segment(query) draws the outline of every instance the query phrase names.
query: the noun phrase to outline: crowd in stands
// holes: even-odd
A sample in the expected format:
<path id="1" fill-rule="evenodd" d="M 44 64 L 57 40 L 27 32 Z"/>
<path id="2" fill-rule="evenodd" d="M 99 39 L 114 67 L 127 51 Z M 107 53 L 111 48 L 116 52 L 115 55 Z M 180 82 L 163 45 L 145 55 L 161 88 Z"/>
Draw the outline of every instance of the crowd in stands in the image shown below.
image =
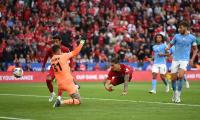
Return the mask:
<path id="1" fill-rule="evenodd" d="M 0 0 L 0 69 L 5 71 L 9 63 L 42 63 L 46 50 L 51 47 L 52 37 L 56 35 L 60 35 L 62 39 L 62 44 L 68 47 L 72 50 L 80 39 L 86 39 L 86 44 L 80 54 L 75 60 L 76 63 L 94 62 L 98 63 L 103 62 L 109 62 L 112 57 L 115 56 L 119 57 L 121 62 L 140 62 L 151 61 L 152 55 L 152 46 L 154 42 L 153 38 L 155 34 L 162 33 L 165 37 L 167 43 L 172 39 L 177 30 L 177 26 L 180 21 L 187 21 L 190 25 L 190 32 L 197 37 L 198 46 L 200 46 L 200 2 L 197 0 Z M 200 64 L 200 52 L 199 50 L 196 62 Z M 98 69 L 98 65 L 94 68 Z"/>

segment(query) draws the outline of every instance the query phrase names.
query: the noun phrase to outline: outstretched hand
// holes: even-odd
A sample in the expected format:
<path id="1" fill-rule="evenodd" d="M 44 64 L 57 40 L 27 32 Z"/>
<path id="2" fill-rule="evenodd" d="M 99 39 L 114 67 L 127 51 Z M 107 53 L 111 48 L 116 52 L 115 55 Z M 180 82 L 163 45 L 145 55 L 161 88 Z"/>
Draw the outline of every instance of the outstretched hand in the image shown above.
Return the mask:
<path id="1" fill-rule="evenodd" d="M 80 43 L 80 44 L 84 45 L 85 44 L 85 40 L 81 40 Z"/>

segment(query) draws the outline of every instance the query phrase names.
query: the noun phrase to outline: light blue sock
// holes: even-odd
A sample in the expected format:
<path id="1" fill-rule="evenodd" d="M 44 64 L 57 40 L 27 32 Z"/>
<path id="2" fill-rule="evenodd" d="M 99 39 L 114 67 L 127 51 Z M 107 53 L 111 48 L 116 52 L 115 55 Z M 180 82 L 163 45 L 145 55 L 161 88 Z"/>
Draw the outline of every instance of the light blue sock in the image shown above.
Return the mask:
<path id="1" fill-rule="evenodd" d="M 156 79 L 153 79 L 152 82 L 152 90 L 155 90 L 156 92 L 156 83 L 157 83 Z"/>
<path id="2" fill-rule="evenodd" d="M 173 91 L 176 91 L 176 80 L 172 80 L 171 83 L 172 83 L 172 87 Z"/>
<path id="3" fill-rule="evenodd" d="M 183 83 L 184 80 L 178 80 L 178 91 L 181 92 L 182 91 L 182 87 Z"/>

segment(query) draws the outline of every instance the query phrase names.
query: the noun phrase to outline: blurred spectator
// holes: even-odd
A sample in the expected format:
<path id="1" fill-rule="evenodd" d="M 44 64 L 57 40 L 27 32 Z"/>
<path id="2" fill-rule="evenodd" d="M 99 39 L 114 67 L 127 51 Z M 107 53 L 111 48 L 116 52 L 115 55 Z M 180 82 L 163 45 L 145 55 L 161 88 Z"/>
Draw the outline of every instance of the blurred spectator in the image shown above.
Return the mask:
<path id="1" fill-rule="evenodd" d="M 59 33 L 62 39 L 62 44 L 68 47 L 72 50 L 76 45 L 76 42 L 82 39 L 87 39 L 86 44 L 81 52 L 80 56 L 83 60 L 81 61 L 100 62 L 108 62 L 112 56 L 119 56 L 121 62 L 137 62 L 142 63 L 150 60 L 152 51 L 151 47 L 153 43 L 153 36 L 157 33 L 161 33 L 165 34 L 167 42 L 169 42 L 177 31 L 177 25 L 180 21 L 184 20 L 189 22 L 191 26 L 191 32 L 197 35 L 197 40 L 198 46 L 200 46 L 199 33 L 200 35 L 199 1 L 193 0 L 188 1 L 184 0 L 164 0 L 160 1 L 154 0 L 108 0 L 49 0 L 44 1 L 40 0 L 1 0 L 0 3 L 0 64 L 6 67 L 8 63 L 17 62 L 17 58 L 19 57 L 19 61 L 23 63 L 41 62 L 44 56 L 45 50 L 51 46 L 51 37 Z M 78 65 L 80 61 L 76 59 Z"/>
<path id="2" fill-rule="evenodd" d="M 24 67 L 24 71 L 29 71 L 29 72 L 34 70 L 32 69 L 30 64 L 29 63 L 25 65 L 27 66 Z"/>
<path id="3" fill-rule="evenodd" d="M 101 69 L 99 65 L 99 63 L 97 63 L 94 67 L 94 69 L 92 70 L 96 71 L 100 71 Z"/>
<path id="4" fill-rule="evenodd" d="M 21 63 L 26 63 L 26 60 L 23 56 L 23 54 L 20 54 L 19 61 Z"/>

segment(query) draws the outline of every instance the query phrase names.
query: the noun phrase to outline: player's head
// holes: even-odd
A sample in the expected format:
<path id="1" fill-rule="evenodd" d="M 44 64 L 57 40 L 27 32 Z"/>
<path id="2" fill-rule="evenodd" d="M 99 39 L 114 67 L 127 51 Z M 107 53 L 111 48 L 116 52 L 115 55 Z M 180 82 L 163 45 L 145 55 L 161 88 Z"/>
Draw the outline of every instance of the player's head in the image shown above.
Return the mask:
<path id="1" fill-rule="evenodd" d="M 53 37 L 53 44 L 56 45 L 60 45 L 62 41 L 61 37 L 57 35 Z"/>
<path id="2" fill-rule="evenodd" d="M 154 38 L 156 43 L 160 43 L 164 42 L 164 36 L 161 34 L 156 34 Z"/>
<path id="3" fill-rule="evenodd" d="M 61 50 L 59 45 L 54 45 L 52 48 L 53 53 L 56 54 L 61 54 Z"/>
<path id="4" fill-rule="evenodd" d="M 120 69 L 119 60 L 117 58 L 113 58 L 111 61 L 111 65 L 112 69 L 111 67 L 112 71 L 120 71 Z"/>
<path id="5" fill-rule="evenodd" d="M 180 34 L 184 34 L 187 33 L 187 32 L 189 25 L 187 22 L 184 21 L 179 23 L 179 27 L 178 30 Z"/>

